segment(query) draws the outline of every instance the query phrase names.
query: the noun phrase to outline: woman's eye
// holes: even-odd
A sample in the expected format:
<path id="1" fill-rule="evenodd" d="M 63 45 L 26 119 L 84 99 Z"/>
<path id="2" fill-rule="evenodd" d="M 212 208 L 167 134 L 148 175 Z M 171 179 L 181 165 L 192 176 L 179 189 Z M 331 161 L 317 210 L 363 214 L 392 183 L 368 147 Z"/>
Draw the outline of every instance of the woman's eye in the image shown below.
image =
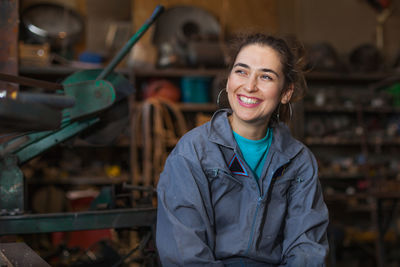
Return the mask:
<path id="1" fill-rule="evenodd" d="M 235 73 L 240 74 L 246 74 L 246 72 L 245 71 L 241 69 L 237 69 L 236 71 L 235 69 Z"/>
<path id="2" fill-rule="evenodd" d="M 259 77 L 263 80 L 273 80 L 273 78 L 271 76 L 267 75 L 262 75 Z"/>

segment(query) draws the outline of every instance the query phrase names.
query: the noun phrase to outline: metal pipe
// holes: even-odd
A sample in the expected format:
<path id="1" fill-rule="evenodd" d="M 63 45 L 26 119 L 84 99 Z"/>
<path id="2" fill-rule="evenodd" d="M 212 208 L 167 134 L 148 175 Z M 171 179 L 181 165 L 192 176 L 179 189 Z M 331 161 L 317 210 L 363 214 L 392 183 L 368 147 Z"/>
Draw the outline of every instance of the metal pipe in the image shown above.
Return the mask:
<path id="1" fill-rule="evenodd" d="M 126 55 L 130 50 L 133 46 L 142 36 L 155 21 L 158 17 L 164 10 L 164 6 L 158 5 L 153 12 L 151 16 L 144 24 L 127 43 L 122 48 L 106 67 L 99 75 L 96 80 L 101 80 L 106 78 L 115 68 Z"/>

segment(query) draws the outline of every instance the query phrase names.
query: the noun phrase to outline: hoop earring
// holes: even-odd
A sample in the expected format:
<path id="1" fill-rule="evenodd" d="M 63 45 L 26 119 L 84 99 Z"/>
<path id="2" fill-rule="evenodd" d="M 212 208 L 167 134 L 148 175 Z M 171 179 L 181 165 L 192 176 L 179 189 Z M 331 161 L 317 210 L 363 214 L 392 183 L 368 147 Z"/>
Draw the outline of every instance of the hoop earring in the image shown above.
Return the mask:
<path id="1" fill-rule="evenodd" d="M 289 121 L 291 121 L 293 114 L 293 112 L 292 107 L 290 102 L 286 103 L 288 104 L 289 110 Z M 281 103 L 279 103 L 276 115 L 277 124 L 278 123 L 280 122 L 280 109 Z"/>
<path id="2" fill-rule="evenodd" d="M 279 103 L 276 115 L 276 120 L 278 124 L 280 121 L 280 117 L 279 112 L 280 114 L 280 109 L 281 103 Z"/>
<path id="3" fill-rule="evenodd" d="M 220 101 L 221 93 L 222 95 L 223 91 L 226 91 L 226 88 L 224 88 L 220 90 L 218 94 L 216 102 L 217 102 L 217 106 L 220 107 Z"/>
<path id="4" fill-rule="evenodd" d="M 291 121 L 293 113 L 291 104 L 292 103 L 288 102 L 289 108 L 289 115 L 290 113 L 289 121 Z"/>

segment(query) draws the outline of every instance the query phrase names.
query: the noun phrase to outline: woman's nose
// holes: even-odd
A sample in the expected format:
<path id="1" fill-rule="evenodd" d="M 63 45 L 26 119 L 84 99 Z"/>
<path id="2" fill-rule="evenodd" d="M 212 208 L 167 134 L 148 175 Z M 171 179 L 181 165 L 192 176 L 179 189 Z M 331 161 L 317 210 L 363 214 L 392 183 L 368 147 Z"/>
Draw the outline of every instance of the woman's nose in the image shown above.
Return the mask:
<path id="1" fill-rule="evenodd" d="M 257 89 L 257 78 L 252 76 L 250 76 L 246 81 L 245 86 L 244 86 L 246 91 L 251 92 L 256 91 Z"/>

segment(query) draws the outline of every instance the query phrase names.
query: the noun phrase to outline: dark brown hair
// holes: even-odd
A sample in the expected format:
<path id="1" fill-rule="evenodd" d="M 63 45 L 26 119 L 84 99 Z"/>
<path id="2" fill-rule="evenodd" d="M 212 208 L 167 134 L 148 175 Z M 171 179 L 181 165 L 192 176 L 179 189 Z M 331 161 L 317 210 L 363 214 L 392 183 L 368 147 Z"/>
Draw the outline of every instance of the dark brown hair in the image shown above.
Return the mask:
<path id="1" fill-rule="evenodd" d="M 292 84 L 294 91 L 291 99 L 291 103 L 297 101 L 304 97 L 307 87 L 304 74 L 305 60 L 304 48 L 297 39 L 293 37 L 285 39 L 261 33 L 252 33 L 250 34 L 241 34 L 234 38 L 231 42 L 229 54 L 229 74 L 232 69 L 237 56 L 244 47 L 255 44 L 262 46 L 267 46 L 275 50 L 279 54 L 282 67 L 282 71 L 284 75 L 284 86 L 281 94 L 284 94 Z M 279 104 L 277 109 L 271 118 L 272 122 L 277 122 L 278 114 L 279 111 L 279 120 L 287 123 L 290 119 L 290 115 L 289 104 Z"/>

